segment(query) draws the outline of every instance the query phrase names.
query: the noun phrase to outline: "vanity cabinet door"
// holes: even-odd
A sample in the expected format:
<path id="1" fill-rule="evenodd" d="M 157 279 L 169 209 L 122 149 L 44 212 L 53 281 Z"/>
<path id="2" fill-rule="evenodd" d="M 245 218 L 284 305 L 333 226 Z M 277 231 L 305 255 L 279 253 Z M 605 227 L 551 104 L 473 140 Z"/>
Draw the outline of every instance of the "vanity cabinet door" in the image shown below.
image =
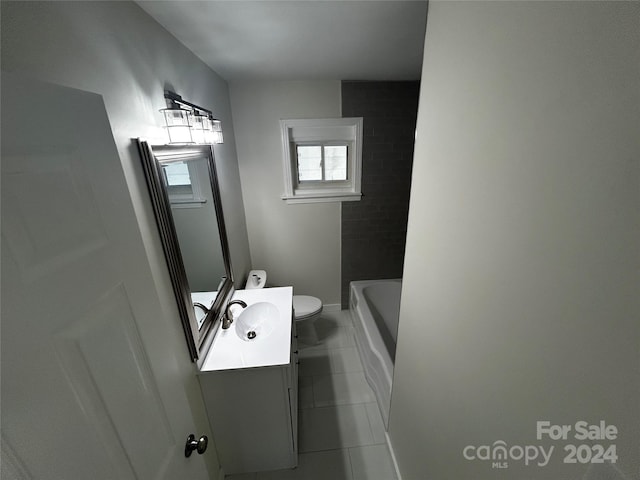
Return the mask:
<path id="1" fill-rule="evenodd" d="M 199 374 L 203 395 L 220 462 L 226 474 L 231 474 L 290 468 L 297 466 L 297 454 L 292 447 L 290 387 L 290 365 L 209 372 Z"/>

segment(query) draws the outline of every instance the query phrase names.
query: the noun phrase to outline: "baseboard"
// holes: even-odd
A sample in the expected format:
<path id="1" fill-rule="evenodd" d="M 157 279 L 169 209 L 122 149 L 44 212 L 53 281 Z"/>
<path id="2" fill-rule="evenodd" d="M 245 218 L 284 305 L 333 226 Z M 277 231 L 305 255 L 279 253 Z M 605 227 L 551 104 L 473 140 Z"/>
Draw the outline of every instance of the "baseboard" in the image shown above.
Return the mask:
<path id="1" fill-rule="evenodd" d="M 341 309 L 341 304 L 324 304 L 323 307 L 323 311 L 330 312 L 340 311 Z"/>
<path id="2" fill-rule="evenodd" d="M 402 480 L 402 478 L 398 465 L 394 450 L 392 445 L 391 440 L 387 431 L 385 431 L 385 435 L 387 446 L 393 462 L 394 469 L 396 473 L 397 480 Z"/>

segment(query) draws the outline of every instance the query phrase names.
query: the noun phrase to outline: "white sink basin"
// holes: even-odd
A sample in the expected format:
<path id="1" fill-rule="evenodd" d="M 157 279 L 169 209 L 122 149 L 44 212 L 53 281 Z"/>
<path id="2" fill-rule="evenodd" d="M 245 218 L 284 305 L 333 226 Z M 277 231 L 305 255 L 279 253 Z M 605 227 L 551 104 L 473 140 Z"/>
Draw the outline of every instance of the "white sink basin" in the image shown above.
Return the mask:
<path id="1" fill-rule="evenodd" d="M 273 304 L 269 302 L 257 302 L 244 309 L 235 321 L 235 329 L 239 338 L 245 341 L 250 342 L 258 341 L 267 337 L 273 332 L 275 325 L 278 321 L 280 316 L 278 308 Z"/>

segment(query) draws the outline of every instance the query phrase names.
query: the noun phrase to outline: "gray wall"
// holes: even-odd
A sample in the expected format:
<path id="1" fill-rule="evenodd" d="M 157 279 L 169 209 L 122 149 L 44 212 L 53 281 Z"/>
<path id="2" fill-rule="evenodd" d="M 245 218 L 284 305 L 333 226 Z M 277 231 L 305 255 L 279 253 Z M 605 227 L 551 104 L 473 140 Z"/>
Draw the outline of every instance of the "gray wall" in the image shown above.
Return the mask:
<path id="1" fill-rule="evenodd" d="M 419 82 L 366 82 L 342 81 L 342 116 L 347 117 L 363 117 L 362 199 L 358 202 L 346 202 L 342 204 L 341 227 L 341 296 L 342 308 L 348 308 L 349 294 L 349 282 L 354 280 L 396 278 L 402 277 L 415 133 L 419 88 Z"/>
<path id="2" fill-rule="evenodd" d="M 633 2 L 430 2 L 413 172 L 402 299 L 389 432 L 404 480 L 551 479 L 629 479 L 638 477 L 640 437 L 639 409 L 640 385 L 638 350 L 640 343 L 639 267 L 640 229 L 640 4 Z M 556 447 L 548 466 L 522 466 L 522 461 L 508 460 L 508 469 L 492 469 L 491 461 L 465 460 L 462 450 L 468 445 L 491 445 L 499 439 L 510 445 Z M 563 464 L 565 444 L 617 444 L 617 464 Z M 591 442 L 574 439 L 576 421 L 617 425 L 618 439 Z M 537 420 L 573 426 L 566 440 L 536 439 Z"/>
<path id="3" fill-rule="evenodd" d="M 233 266 L 238 286 L 242 285 L 249 268 L 250 260 L 228 91 L 226 82 L 189 51 L 134 3 L 129 2 L 8 2 L 2 1 L 2 68 L 54 83 L 98 93 L 103 96 L 133 201 L 152 264 L 156 265 L 158 288 L 165 294 L 168 278 L 139 156 L 132 139 L 142 137 L 157 143 L 167 143 L 159 109 L 166 107 L 162 91 L 166 88 L 172 89 L 189 101 L 208 107 L 223 121 L 225 144 L 214 146 Z"/>
<path id="4" fill-rule="evenodd" d="M 281 198 L 284 188 L 283 158 L 280 125 L 280 119 L 293 118 L 340 118 L 340 81 L 248 81 L 231 83 L 230 88 L 240 170 L 253 268 L 267 270 L 268 283 L 274 285 L 293 285 L 295 294 L 315 295 L 326 304 L 335 305 L 340 303 L 340 203 L 324 203 L 288 205 Z"/>

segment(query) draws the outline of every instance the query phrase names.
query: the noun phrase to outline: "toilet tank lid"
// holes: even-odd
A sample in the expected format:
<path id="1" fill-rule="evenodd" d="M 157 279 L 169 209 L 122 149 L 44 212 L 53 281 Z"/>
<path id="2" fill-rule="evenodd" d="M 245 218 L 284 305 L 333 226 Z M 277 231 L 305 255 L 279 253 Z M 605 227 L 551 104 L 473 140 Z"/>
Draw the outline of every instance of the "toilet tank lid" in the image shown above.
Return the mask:
<path id="1" fill-rule="evenodd" d="M 306 316 L 321 310 L 322 306 L 322 302 L 318 298 L 310 296 L 302 295 L 293 295 L 293 307 L 295 312 L 295 316 L 298 317 Z"/>

